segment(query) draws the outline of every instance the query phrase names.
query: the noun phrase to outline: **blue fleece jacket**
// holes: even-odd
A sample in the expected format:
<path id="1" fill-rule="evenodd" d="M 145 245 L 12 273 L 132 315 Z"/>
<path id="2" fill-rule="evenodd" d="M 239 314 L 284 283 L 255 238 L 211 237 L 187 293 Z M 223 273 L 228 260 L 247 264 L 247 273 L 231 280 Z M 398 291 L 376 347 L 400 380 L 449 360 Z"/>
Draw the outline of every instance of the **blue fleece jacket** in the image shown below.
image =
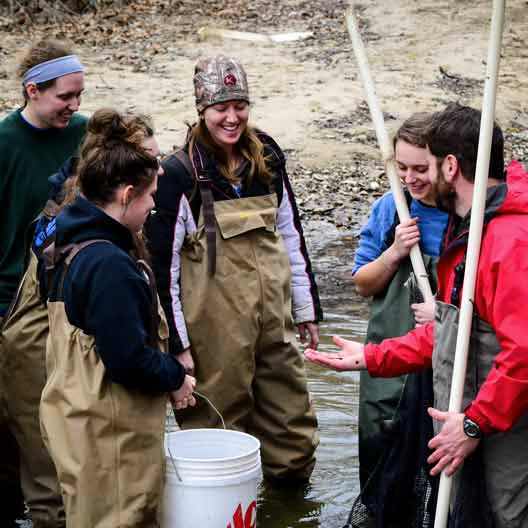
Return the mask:
<path id="1" fill-rule="evenodd" d="M 376 201 L 372 207 L 372 211 L 367 223 L 361 228 L 360 239 L 355 255 L 352 273 L 356 273 L 358 269 L 379 257 L 381 253 L 387 249 L 386 239 L 387 233 L 397 220 L 395 203 L 392 192 L 388 192 Z M 411 218 L 418 217 L 418 225 L 420 233 L 420 249 L 424 254 L 437 257 L 440 252 L 442 239 L 447 225 L 448 217 L 447 213 L 412 198 L 410 205 L 410 214 Z"/>

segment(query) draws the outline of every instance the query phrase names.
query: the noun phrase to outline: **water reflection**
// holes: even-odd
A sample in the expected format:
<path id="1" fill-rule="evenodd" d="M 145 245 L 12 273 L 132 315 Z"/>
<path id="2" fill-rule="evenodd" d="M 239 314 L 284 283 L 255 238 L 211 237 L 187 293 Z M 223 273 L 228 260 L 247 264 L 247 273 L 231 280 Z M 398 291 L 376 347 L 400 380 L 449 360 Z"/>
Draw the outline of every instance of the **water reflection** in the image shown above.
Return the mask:
<path id="1" fill-rule="evenodd" d="M 324 370 L 314 365 L 307 365 L 310 392 L 313 398 L 319 420 L 320 444 L 317 453 L 317 462 L 310 484 L 299 490 L 274 489 L 264 484 L 259 492 L 258 528 L 341 528 L 345 523 L 352 503 L 359 491 L 357 420 L 357 411 L 359 395 L 359 375 L 355 373 L 338 373 Z M 356 241 L 351 233 L 341 233 L 330 226 L 317 224 L 309 226 L 306 233 L 318 282 L 326 320 L 321 326 L 321 350 L 328 351 L 335 349 L 330 336 L 337 334 L 347 338 L 363 340 L 366 332 L 368 313 L 368 304 L 354 293 L 350 273 Z"/>

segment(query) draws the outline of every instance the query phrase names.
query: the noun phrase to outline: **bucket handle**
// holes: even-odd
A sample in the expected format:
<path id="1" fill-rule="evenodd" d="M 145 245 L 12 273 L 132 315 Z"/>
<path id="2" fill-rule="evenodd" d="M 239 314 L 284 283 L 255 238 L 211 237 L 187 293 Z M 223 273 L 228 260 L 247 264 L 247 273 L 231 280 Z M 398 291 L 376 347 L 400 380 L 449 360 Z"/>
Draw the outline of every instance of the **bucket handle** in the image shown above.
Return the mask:
<path id="1" fill-rule="evenodd" d="M 198 396 L 205 400 L 212 408 L 220 418 L 223 428 L 225 431 L 227 428 L 224 419 L 222 415 L 212 402 L 203 394 L 195 390 L 193 394 Z"/>
<path id="2" fill-rule="evenodd" d="M 227 428 L 223 416 L 213 403 L 206 396 L 199 392 L 195 390 L 193 394 L 202 398 L 209 404 L 219 417 L 221 421 L 224 430 L 228 429 Z M 182 482 L 182 479 L 178 471 L 169 445 L 167 445 L 167 448 L 172 465 L 176 475 L 179 481 Z M 173 412 L 174 414 L 174 407 Z"/>
<path id="3" fill-rule="evenodd" d="M 180 482 L 183 482 L 181 476 L 180 476 L 173 458 L 171 450 L 169 445 L 167 445 L 167 447 L 169 454 L 170 459 L 177 478 Z"/>

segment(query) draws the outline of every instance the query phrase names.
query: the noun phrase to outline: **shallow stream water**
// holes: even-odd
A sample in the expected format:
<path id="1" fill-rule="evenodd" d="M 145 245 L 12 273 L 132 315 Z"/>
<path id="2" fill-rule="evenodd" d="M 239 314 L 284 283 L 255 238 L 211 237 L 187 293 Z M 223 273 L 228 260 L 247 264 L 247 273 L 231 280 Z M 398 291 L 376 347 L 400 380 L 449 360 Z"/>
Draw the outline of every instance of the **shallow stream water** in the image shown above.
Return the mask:
<path id="1" fill-rule="evenodd" d="M 359 491 L 357 414 L 359 393 L 359 375 L 355 373 L 335 373 L 311 364 L 307 366 L 310 390 L 318 416 L 320 436 L 320 444 L 317 451 L 317 463 L 310 483 L 302 489 L 294 490 L 277 489 L 264 485 L 260 489 L 258 507 L 258 528 L 340 528 L 345 525 L 350 508 Z M 319 286 L 325 317 L 321 327 L 321 351 L 335 350 L 331 337 L 336 334 L 346 338 L 363 340 L 366 332 L 369 305 L 355 293 L 351 281 L 351 271 L 355 242 L 351 233 L 344 233 L 324 224 L 310 225 L 306 233 L 314 268 Z"/>

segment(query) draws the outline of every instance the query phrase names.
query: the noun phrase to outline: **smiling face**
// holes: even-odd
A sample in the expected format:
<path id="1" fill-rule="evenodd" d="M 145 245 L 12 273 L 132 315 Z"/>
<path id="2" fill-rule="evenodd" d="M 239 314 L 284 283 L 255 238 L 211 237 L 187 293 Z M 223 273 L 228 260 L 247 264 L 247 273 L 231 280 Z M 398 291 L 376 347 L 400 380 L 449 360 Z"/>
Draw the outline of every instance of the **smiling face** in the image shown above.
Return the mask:
<path id="1" fill-rule="evenodd" d="M 39 128 L 63 128 L 67 127 L 73 114 L 79 109 L 81 99 L 81 95 L 84 89 L 84 74 L 82 72 L 65 75 L 56 79 L 53 85 L 43 90 L 39 90 L 37 86 L 33 83 L 29 83 L 26 87 L 28 102 L 25 111 L 30 122 L 35 126 Z"/>
<path id="2" fill-rule="evenodd" d="M 406 186 L 413 198 L 421 201 L 429 205 L 435 205 L 434 191 L 429 174 L 429 162 L 426 148 L 421 148 L 410 144 L 402 140 L 397 140 L 395 148 L 395 157 L 398 174 L 401 180 Z"/>
<path id="3" fill-rule="evenodd" d="M 241 135 L 246 128 L 249 116 L 249 105 L 246 101 L 238 100 L 214 104 L 206 108 L 203 114 L 206 126 L 214 142 L 223 149 L 230 152 L 239 140 Z"/>

